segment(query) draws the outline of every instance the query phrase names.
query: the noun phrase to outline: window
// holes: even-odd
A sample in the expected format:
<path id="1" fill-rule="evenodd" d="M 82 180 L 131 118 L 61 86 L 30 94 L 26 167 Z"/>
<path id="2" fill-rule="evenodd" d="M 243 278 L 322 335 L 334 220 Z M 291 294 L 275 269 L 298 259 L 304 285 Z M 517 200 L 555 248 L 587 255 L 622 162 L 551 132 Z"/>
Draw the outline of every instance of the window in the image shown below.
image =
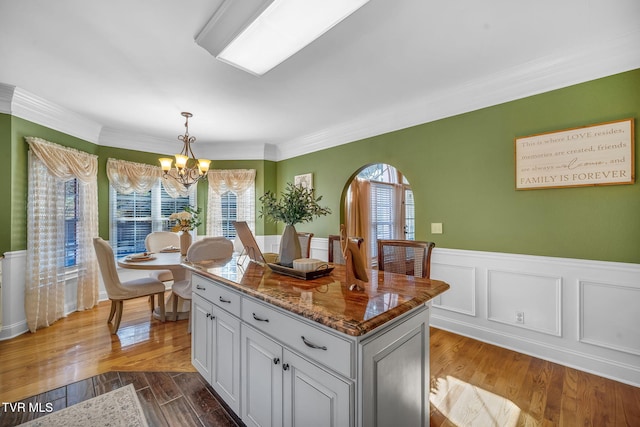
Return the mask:
<path id="1" fill-rule="evenodd" d="M 170 231 L 173 225 L 168 217 L 173 213 L 182 211 L 185 206 L 195 206 L 195 193 L 187 197 L 171 198 L 164 189 L 159 179 L 150 191 L 144 194 L 131 193 L 127 194 L 119 193 L 110 185 L 110 196 L 111 244 L 117 257 L 139 252 L 146 251 L 144 241 L 147 235 L 153 231 Z"/>
<path id="2" fill-rule="evenodd" d="M 236 236 L 236 231 L 232 221 L 237 221 L 237 198 L 236 194 L 230 191 L 226 191 L 221 197 L 222 225 L 223 236 L 229 239 L 234 239 Z"/>
<path id="3" fill-rule="evenodd" d="M 236 221 L 246 221 L 250 229 L 255 233 L 255 169 L 215 169 L 209 171 L 207 180 L 209 184 L 206 223 L 206 231 L 209 236 L 223 236 L 230 239 L 236 238 L 236 231 L 231 222 Z"/>
<path id="4" fill-rule="evenodd" d="M 79 216 L 78 193 L 78 183 L 75 178 L 64 183 L 64 213 L 65 223 L 64 267 L 75 267 L 77 263 L 78 248 L 77 235 L 77 227 Z"/>

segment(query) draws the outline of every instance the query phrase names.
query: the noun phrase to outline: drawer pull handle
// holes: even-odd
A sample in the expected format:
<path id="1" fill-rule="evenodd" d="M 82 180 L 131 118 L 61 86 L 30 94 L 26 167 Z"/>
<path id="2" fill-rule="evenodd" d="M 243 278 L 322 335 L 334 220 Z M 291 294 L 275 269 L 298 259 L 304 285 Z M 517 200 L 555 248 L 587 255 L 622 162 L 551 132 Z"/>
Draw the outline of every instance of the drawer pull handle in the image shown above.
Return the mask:
<path id="1" fill-rule="evenodd" d="M 288 371 L 289 369 L 289 364 L 286 363 L 282 365 L 283 369 L 283 370 Z"/>
<path id="2" fill-rule="evenodd" d="M 264 319 L 259 317 L 254 313 L 252 313 L 254 319 L 258 321 L 265 322 L 269 322 L 269 319 Z"/>
<path id="3" fill-rule="evenodd" d="M 223 303 L 231 303 L 231 301 L 223 298 L 222 296 L 219 296 L 219 301 Z"/>
<path id="4" fill-rule="evenodd" d="M 196 285 L 196 289 L 201 290 L 205 290 L 206 288 L 199 286 L 201 285 Z"/>
<path id="5" fill-rule="evenodd" d="M 301 336 L 302 340 L 303 340 L 304 344 L 311 348 L 325 350 L 323 351 L 327 351 L 327 347 L 325 346 L 320 346 L 313 343 L 309 341 L 303 336 Z"/>
<path id="6" fill-rule="evenodd" d="M 273 363 L 276 365 L 280 363 L 280 359 L 276 357 L 276 358 L 273 359 Z"/>
<path id="7" fill-rule="evenodd" d="M 212 319 L 212 321 L 215 317 L 214 315 L 210 313 L 206 313 L 206 317 Z"/>

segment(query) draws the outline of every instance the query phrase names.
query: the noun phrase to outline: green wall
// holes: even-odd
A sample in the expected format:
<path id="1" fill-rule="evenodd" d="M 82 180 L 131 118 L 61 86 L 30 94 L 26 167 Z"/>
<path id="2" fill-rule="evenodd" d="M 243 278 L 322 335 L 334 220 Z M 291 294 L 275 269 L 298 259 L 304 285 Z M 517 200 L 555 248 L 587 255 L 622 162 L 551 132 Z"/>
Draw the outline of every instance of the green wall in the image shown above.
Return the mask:
<path id="1" fill-rule="evenodd" d="M 337 232 L 341 221 L 341 196 L 351 177 L 365 165 L 381 162 L 392 164 L 404 173 L 412 185 L 416 201 L 417 239 L 435 241 L 438 247 L 624 262 L 640 263 L 640 184 L 594 187 L 516 191 L 514 181 L 514 138 L 539 133 L 640 116 L 640 69 L 616 75 L 401 130 L 278 162 L 262 161 L 214 161 L 212 167 L 219 169 L 256 168 L 256 199 L 268 190 L 281 191 L 296 175 L 312 172 L 317 195 L 323 195 L 322 204 L 331 207 L 333 214 L 300 226 L 300 230 L 312 231 L 320 238 Z M 7 184 L 0 189 L 0 196 L 11 203 L 0 214 L 0 252 L 26 249 L 27 146 L 24 136 L 35 136 L 99 155 L 99 207 L 100 235 L 108 239 L 108 187 L 105 169 L 106 159 L 112 157 L 156 165 L 158 154 L 99 146 L 10 115 L 0 114 L 0 145 L 6 155 L 0 160 L 2 179 Z M 256 235 L 279 234 L 280 228 L 257 217 Z M 443 235 L 430 235 L 431 222 L 443 222 Z M 199 205 L 206 206 L 206 182 L 198 186 Z"/>
<path id="2" fill-rule="evenodd" d="M 296 175 L 312 172 L 317 193 L 335 213 L 296 228 L 322 236 L 337 233 L 341 219 L 340 201 L 344 189 L 352 176 L 366 164 L 389 163 L 404 173 L 412 185 L 416 206 L 416 239 L 436 241 L 437 247 L 587 259 L 640 263 L 640 184 L 522 191 L 515 191 L 514 164 L 514 138 L 539 133 L 640 116 L 640 69 L 620 74 L 370 138 L 279 162 L 277 172 L 279 191 Z M 431 222 L 443 222 L 444 234 L 431 235 Z"/>

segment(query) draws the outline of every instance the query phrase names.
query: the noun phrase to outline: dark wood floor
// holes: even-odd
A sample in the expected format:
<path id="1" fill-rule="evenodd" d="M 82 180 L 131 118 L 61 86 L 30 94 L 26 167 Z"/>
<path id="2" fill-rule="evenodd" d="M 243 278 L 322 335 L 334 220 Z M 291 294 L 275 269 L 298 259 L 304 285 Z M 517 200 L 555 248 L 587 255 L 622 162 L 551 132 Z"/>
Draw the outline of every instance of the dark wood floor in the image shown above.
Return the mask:
<path id="1" fill-rule="evenodd" d="M 100 395 L 132 383 L 135 388 L 149 425 L 161 427 L 190 427 L 194 426 L 235 427 L 242 425 L 240 421 L 232 418 L 214 395 L 215 393 L 198 373 L 132 372 L 110 372 L 80 381 L 21 400 L 16 404 L 24 403 L 24 407 L 13 404 L 13 408 L 25 408 L 12 411 L 6 404 L 0 412 L 0 427 L 14 426 Z"/>

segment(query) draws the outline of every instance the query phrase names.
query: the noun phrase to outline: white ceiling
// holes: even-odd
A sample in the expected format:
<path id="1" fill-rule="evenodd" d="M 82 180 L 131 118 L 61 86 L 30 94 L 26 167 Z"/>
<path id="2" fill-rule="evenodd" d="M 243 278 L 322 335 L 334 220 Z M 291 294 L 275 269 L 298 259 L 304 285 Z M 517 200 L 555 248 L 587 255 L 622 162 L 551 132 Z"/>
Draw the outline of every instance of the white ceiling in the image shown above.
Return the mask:
<path id="1" fill-rule="evenodd" d="M 373 0 L 297 54 L 260 78 L 216 60 L 193 40 L 223 0 L 0 0 L 0 77 L 0 92 L 16 87 L 7 111 L 17 116 L 50 115 L 51 126 L 104 145 L 171 154 L 182 148 L 176 137 L 184 132 L 182 111 L 191 111 L 190 134 L 198 139 L 193 148 L 197 155 L 214 159 L 284 159 L 331 146 L 640 67 L 640 0 Z M 74 131 L 74 120 L 96 130 L 93 138 Z"/>

